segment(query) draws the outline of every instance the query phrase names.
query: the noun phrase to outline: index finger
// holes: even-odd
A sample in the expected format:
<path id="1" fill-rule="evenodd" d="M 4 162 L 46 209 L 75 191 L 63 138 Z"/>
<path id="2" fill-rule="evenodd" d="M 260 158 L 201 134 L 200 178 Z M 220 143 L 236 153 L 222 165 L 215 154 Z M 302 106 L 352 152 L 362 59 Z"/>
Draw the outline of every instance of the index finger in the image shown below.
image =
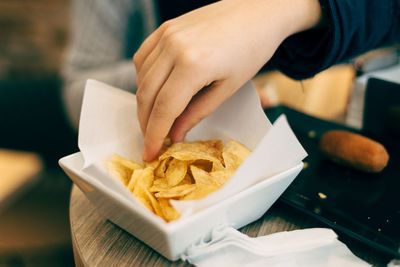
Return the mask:
<path id="1" fill-rule="evenodd" d="M 147 125 L 145 136 L 143 159 L 145 161 L 151 161 L 157 156 L 162 146 L 164 140 L 168 134 L 176 118 L 183 112 L 195 93 L 203 87 L 193 78 L 193 75 L 188 74 L 188 70 L 174 68 L 158 94 L 154 103 Z"/>
<path id="2" fill-rule="evenodd" d="M 163 33 L 163 29 L 164 28 L 160 27 L 159 28 L 149 35 L 140 46 L 136 52 L 133 57 L 133 61 L 136 68 L 136 71 L 139 75 L 142 66 L 144 63 L 146 59 L 151 53 L 156 46 L 160 39 Z"/>

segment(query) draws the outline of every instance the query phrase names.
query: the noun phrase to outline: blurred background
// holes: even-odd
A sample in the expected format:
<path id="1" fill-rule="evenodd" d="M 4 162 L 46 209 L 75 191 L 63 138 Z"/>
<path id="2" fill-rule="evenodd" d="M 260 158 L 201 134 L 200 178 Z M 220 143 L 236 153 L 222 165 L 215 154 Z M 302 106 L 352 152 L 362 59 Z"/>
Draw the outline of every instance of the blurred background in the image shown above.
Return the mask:
<path id="1" fill-rule="evenodd" d="M 61 84 L 60 69 L 69 34 L 69 22 L 70 0 L 1 0 L 0 5 L 0 266 L 73 266 L 73 256 L 69 231 L 68 212 L 68 202 L 71 183 L 58 167 L 57 160 L 62 156 L 77 151 L 76 135 L 67 122 L 60 96 Z"/>
<path id="2" fill-rule="evenodd" d="M 57 161 L 61 157 L 77 151 L 77 134 L 70 126 L 61 99 L 61 68 L 70 34 L 70 0 L 0 0 L 0 266 L 70 266 L 74 264 L 69 230 L 68 209 L 71 182 L 58 166 Z M 400 83 L 399 46 L 394 46 L 369 53 L 342 65 L 335 66 L 305 81 L 295 81 L 277 72 L 262 72 L 253 79 L 265 107 L 285 105 L 316 117 L 345 124 L 358 129 L 362 128 L 363 100 L 367 78 L 370 74 Z"/>
<path id="3" fill-rule="evenodd" d="M 72 137 L 72 131 L 67 126 L 61 103 L 60 92 L 61 81 L 60 76 L 60 69 L 63 59 L 64 51 L 68 40 L 69 10 L 69 0 L 39 0 L 35 1 L 23 0 L 5 0 L 0 2 L 0 81 L 1 95 L 0 99 L 1 125 L 1 145 L 30 150 L 41 150 L 45 159 L 55 156 L 63 155 L 66 150 L 71 150 L 66 142 L 60 144 L 59 140 L 66 140 Z M 43 139 L 47 140 L 45 146 L 43 146 Z"/>

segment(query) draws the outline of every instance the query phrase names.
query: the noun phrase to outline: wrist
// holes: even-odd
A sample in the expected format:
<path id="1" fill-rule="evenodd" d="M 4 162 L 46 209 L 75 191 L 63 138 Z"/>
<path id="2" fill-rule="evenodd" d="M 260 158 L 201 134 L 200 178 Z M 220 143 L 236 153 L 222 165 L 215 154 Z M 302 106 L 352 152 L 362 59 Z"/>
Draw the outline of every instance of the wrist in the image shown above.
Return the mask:
<path id="1" fill-rule="evenodd" d="M 263 23 L 274 25 L 279 32 L 283 42 L 287 37 L 296 33 L 310 29 L 320 24 L 322 20 L 322 12 L 319 0 L 253 0 L 264 6 L 259 8 L 264 14 L 264 18 Z"/>
<path id="2" fill-rule="evenodd" d="M 287 36 L 316 27 L 322 22 L 322 13 L 321 6 L 318 0 L 295 0 L 297 1 L 289 0 L 277 0 L 281 2 L 284 8 L 285 6 L 286 13 L 285 17 L 286 21 L 286 30 Z"/>

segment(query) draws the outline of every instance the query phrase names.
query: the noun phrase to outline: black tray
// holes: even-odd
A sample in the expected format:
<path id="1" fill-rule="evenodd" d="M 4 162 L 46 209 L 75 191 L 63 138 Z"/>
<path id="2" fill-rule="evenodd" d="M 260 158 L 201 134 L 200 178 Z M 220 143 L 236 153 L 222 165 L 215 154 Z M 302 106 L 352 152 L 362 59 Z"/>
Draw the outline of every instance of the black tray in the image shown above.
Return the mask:
<path id="1" fill-rule="evenodd" d="M 370 137 L 382 143 L 386 148 L 390 156 L 389 165 L 380 174 L 368 174 L 335 164 L 324 158 L 317 149 L 320 136 L 329 129 L 342 129 L 360 133 L 356 130 L 342 125 L 312 117 L 284 106 L 264 110 L 272 122 L 282 113 L 286 114 L 290 125 L 301 143 L 309 154 L 304 161 L 307 165 L 281 197 L 280 200 L 300 210 L 317 218 L 331 227 L 374 247 L 387 252 L 400 258 L 400 144 L 399 137 L 386 134 L 379 135 L 369 132 L 361 132 L 362 134 Z"/>

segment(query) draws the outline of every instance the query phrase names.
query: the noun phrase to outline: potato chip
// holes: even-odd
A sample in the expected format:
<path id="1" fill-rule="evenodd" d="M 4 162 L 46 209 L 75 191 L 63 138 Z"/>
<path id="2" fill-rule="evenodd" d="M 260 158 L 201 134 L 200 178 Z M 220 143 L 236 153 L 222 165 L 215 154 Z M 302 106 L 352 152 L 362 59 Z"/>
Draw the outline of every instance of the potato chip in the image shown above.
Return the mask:
<path id="1" fill-rule="evenodd" d="M 150 190 L 148 191 L 153 192 L 158 192 L 163 190 L 166 189 L 170 188 L 166 179 L 167 178 L 159 178 L 154 180 L 153 185 L 154 186 L 150 187 Z"/>
<path id="2" fill-rule="evenodd" d="M 153 195 L 146 189 L 145 188 L 145 193 L 147 198 L 150 202 L 152 207 L 155 214 L 161 217 L 163 217 L 163 213 L 159 203 Z"/>
<path id="3" fill-rule="evenodd" d="M 159 166 L 160 162 L 157 160 L 156 160 L 149 162 L 145 162 L 144 164 L 145 168 L 148 167 L 155 169 Z"/>
<path id="4" fill-rule="evenodd" d="M 178 160 L 174 158 L 169 162 L 168 167 L 165 173 L 165 176 L 169 185 L 171 186 L 175 186 L 176 185 L 183 180 L 186 174 L 187 170 L 187 163 L 184 161 Z"/>
<path id="5" fill-rule="evenodd" d="M 134 187 L 139 176 L 140 177 L 142 174 L 143 170 L 138 170 L 134 172 L 133 172 L 129 181 L 127 185 L 129 191 L 133 192 Z"/>
<path id="6" fill-rule="evenodd" d="M 188 200 L 195 200 L 200 199 L 219 189 L 230 179 L 234 172 L 250 153 L 246 147 L 239 143 L 232 140 L 224 147 L 220 140 L 189 142 L 172 144 L 167 140 L 164 144 L 160 155 L 158 159 L 144 164 L 144 168 L 135 162 L 131 160 L 115 155 L 107 163 L 107 170 L 124 183 L 136 198 L 151 211 L 162 218 L 167 222 L 178 219 L 180 215 L 169 202 L 169 199 Z"/>
<path id="7" fill-rule="evenodd" d="M 168 184 L 166 178 L 158 178 L 160 179 L 155 179 L 153 185 L 150 189 L 149 191 L 154 193 L 155 192 L 163 191 L 172 187 L 169 185 Z M 193 184 L 192 179 L 187 173 L 185 177 L 178 185 Z"/>
<path id="8" fill-rule="evenodd" d="M 150 199 L 148 199 L 146 191 L 148 191 L 152 184 L 154 179 L 153 170 L 152 168 L 148 167 L 146 169 L 138 170 L 135 171 L 134 176 L 136 175 L 135 182 L 134 181 L 133 191 L 132 191 L 134 196 L 146 201 L 145 205 L 148 206 L 152 206 L 151 203 Z"/>
<path id="9" fill-rule="evenodd" d="M 190 168 L 190 170 L 197 185 L 202 184 L 208 185 L 209 184 L 214 184 L 212 176 L 207 172 L 193 165 L 191 165 Z"/>
<path id="10" fill-rule="evenodd" d="M 222 150 L 223 146 L 221 140 L 214 140 L 210 141 L 204 141 L 181 143 L 176 143 L 171 145 L 159 158 L 160 160 L 165 158 L 172 157 L 179 160 L 185 161 L 207 160 L 213 162 L 213 169 L 217 170 L 223 168 L 222 161 Z"/>
<path id="11" fill-rule="evenodd" d="M 127 159 L 120 156 L 116 154 L 114 154 L 112 158 L 108 161 L 106 166 L 108 171 L 112 174 L 118 178 L 126 185 L 128 184 L 131 176 L 134 170 L 143 168 L 141 166 L 132 160 Z"/>
<path id="12" fill-rule="evenodd" d="M 129 179 L 132 174 L 132 170 L 129 169 L 117 163 L 112 161 L 108 161 L 106 165 L 106 167 L 109 173 L 120 180 L 124 185 L 127 185 L 129 181 Z"/>
<path id="13" fill-rule="evenodd" d="M 184 184 L 186 185 L 181 185 L 162 190 L 154 194 L 158 198 L 176 198 L 184 196 L 196 189 L 196 185 L 194 184 Z"/>
<path id="14" fill-rule="evenodd" d="M 232 176 L 234 174 L 234 170 L 231 170 L 227 169 L 227 170 L 211 172 L 210 174 L 212 177 L 213 183 L 217 185 L 218 187 L 222 187 Z"/>
<path id="15" fill-rule="evenodd" d="M 195 181 L 197 185 L 215 185 L 219 187 L 221 187 L 230 179 L 234 172 L 233 170 L 227 170 L 211 172 L 207 172 L 191 164 L 190 169 L 191 171 Z"/>
<path id="16" fill-rule="evenodd" d="M 136 170 L 133 174 L 131 180 L 132 178 L 134 179 L 133 184 L 134 182 L 134 188 L 140 187 L 143 188 L 149 188 L 153 185 L 154 177 L 153 169 L 151 167 L 147 167 L 144 169 Z"/>
<path id="17" fill-rule="evenodd" d="M 225 166 L 227 169 L 236 170 L 239 166 L 247 157 L 251 152 L 248 148 L 238 142 L 234 141 L 235 140 L 230 140 L 223 150 L 222 155 L 224 162 Z"/>
<path id="18" fill-rule="evenodd" d="M 153 173 L 153 169 L 150 167 L 146 167 L 145 169 L 141 169 L 135 170 L 132 174 L 132 175 L 127 186 L 130 191 L 132 192 L 138 180 L 142 180 L 139 182 L 141 183 L 139 186 L 148 188 L 147 184 L 152 184 L 154 179 Z"/>
<path id="19" fill-rule="evenodd" d="M 162 160 L 161 161 L 161 162 L 158 161 L 159 163 L 157 167 L 156 167 L 154 172 L 155 174 L 155 176 L 163 178 L 164 176 L 165 178 L 166 167 L 167 169 L 167 163 L 169 162 L 170 158 L 166 158 Z"/>
<path id="20" fill-rule="evenodd" d="M 199 184 L 201 185 L 196 185 L 196 189 L 179 200 L 197 200 L 203 198 L 213 192 L 217 191 L 220 187 L 214 184 Z"/>
<path id="21" fill-rule="evenodd" d="M 136 170 L 133 174 L 130 182 L 128 186 L 129 190 L 132 183 L 133 185 L 134 183 L 132 192 L 134 196 L 138 198 L 143 204 L 153 212 L 157 212 L 156 208 L 158 208 L 158 206 L 154 207 L 153 202 L 152 204 L 153 200 L 149 195 L 149 189 L 152 184 L 154 179 L 153 168 L 149 167 L 147 167 L 144 169 Z M 159 208 L 158 211 L 160 210 Z"/>
<path id="22" fill-rule="evenodd" d="M 158 199 L 160 206 L 160 208 L 162 212 L 164 220 L 168 222 L 178 219 L 180 216 L 180 214 L 173 208 L 169 202 L 169 200 L 164 198 L 160 198 Z"/>
<path id="23" fill-rule="evenodd" d="M 119 164 L 120 164 L 125 167 L 132 170 L 141 169 L 142 169 L 142 166 L 136 163 L 135 161 L 127 159 L 122 157 L 117 154 L 114 154 L 111 160 L 111 162 L 113 162 Z"/>
<path id="24" fill-rule="evenodd" d="M 211 161 L 205 160 L 197 160 L 191 163 L 191 165 L 193 165 L 205 171 L 210 172 L 212 171 L 213 163 Z"/>
<path id="25" fill-rule="evenodd" d="M 139 191 L 141 192 L 137 195 L 134 196 L 146 207 L 151 211 L 154 213 L 153 207 L 152 206 L 149 200 L 146 195 L 145 191 L 143 190 L 144 191 Z"/>
<path id="26" fill-rule="evenodd" d="M 191 184 L 193 183 L 192 179 L 188 173 L 187 173 L 184 178 L 178 185 Z"/>

